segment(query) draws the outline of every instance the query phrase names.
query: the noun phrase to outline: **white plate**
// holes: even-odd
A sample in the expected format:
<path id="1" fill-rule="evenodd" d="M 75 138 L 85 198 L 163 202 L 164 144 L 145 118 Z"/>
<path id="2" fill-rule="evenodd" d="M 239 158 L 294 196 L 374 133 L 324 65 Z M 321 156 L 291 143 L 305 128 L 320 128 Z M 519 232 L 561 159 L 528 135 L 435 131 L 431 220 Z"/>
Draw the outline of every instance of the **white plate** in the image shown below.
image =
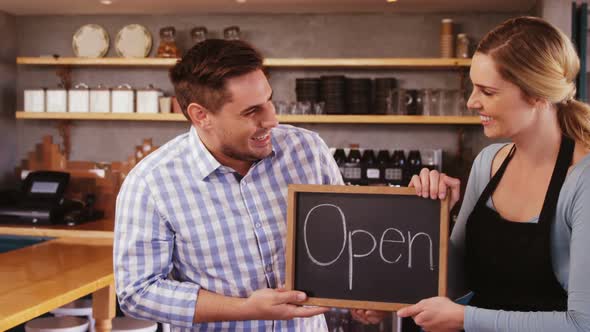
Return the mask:
<path id="1" fill-rule="evenodd" d="M 94 24 L 88 24 L 79 28 L 74 35 L 72 39 L 72 45 L 74 53 L 77 57 L 102 57 L 106 55 L 109 47 L 109 36 L 105 29 L 98 25 Z"/>
<path id="2" fill-rule="evenodd" d="M 123 27 L 117 34 L 115 44 L 116 50 L 119 56 L 126 57 L 147 57 L 150 52 L 152 44 L 152 36 L 146 27 L 138 24 L 133 24 Z"/>

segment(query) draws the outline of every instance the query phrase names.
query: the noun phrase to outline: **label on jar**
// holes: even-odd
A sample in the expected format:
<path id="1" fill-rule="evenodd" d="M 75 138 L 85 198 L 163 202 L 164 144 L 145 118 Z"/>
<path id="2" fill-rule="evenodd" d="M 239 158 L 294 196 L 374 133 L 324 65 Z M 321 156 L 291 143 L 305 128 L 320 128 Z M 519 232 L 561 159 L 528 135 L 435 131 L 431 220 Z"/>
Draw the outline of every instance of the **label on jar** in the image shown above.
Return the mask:
<path id="1" fill-rule="evenodd" d="M 379 179 L 380 175 L 380 173 L 379 169 L 372 168 L 368 168 L 367 171 L 367 175 L 366 175 L 368 179 Z"/>
<path id="2" fill-rule="evenodd" d="M 357 167 L 348 167 L 344 169 L 344 178 L 349 179 L 361 179 L 361 168 Z"/>
<path id="3" fill-rule="evenodd" d="M 386 180 L 395 181 L 401 181 L 403 176 L 403 172 L 401 168 L 388 168 L 386 169 L 385 170 L 385 178 Z"/>

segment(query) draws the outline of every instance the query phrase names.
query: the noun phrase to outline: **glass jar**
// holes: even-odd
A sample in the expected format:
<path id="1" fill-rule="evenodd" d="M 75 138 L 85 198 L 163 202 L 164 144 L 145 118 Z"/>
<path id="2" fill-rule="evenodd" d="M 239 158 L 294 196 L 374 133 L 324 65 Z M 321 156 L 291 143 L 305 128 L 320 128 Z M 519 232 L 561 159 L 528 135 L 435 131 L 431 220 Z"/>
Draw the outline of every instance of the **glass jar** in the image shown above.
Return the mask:
<path id="1" fill-rule="evenodd" d="M 470 54 L 469 53 L 469 45 L 470 43 L 468 38 L 466 34 L 465 33 L 461 33 L 457 35 L 456 48 L 456 57 L 459 58 L 469 58 Z"/>
<path id="2" fill-rule="evenodd" d="M 193 44 L 193 45 L 201 42 L 207 39 L 207 35 L 208 31 L 206 27 L 200 26 L 198 27 L 192 28 L 190 33 Z"/>
<path id="3" fill-rule="evenodd" d="M 157 57 L 166 58 L 180 58 L 180 53 L 176 45 L 175 36 L 175 28 L 171 26 L 169 27 L 165 27 L 160 29 L 160 43 L 157 52 Z"/>
<path id="4" fill-rule="evenodd" d="M 224 39 L 229 40 L 239 40 L 240 38 L 240 28 L 237 26 L 232 26 L 225 28 L 223 31 Z"/>

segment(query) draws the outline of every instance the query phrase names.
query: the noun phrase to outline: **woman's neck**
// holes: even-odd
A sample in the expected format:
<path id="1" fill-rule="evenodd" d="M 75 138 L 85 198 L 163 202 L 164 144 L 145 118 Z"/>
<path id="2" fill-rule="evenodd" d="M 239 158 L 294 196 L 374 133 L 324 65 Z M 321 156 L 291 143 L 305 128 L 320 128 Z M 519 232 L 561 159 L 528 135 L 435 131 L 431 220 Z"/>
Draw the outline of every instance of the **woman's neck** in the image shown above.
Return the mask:
<path id="1" fill-rule="evenodd" d="M 548 163 L 553 164 L 556 160 L 560 145 L 562 134 L 557 117 L 557 111 L 553 108 L 549 110 L 540 111 L 539 115 L 536 119 L 533 124 L 516 135 L 512 139 L 516 146 L 518 159 L 525 164 L 533 166 L 540 166 Z"/>

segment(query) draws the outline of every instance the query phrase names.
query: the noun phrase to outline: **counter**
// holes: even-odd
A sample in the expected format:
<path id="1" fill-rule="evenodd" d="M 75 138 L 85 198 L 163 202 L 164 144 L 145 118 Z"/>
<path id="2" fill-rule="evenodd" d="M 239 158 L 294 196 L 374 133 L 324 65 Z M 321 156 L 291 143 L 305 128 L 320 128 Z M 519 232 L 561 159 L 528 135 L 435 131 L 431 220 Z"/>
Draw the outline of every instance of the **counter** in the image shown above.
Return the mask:
<path id="1" fill-rule="evenodd" d="M 93 314 L 96 320 L 96 332 L 111 331 L 111 320 L 115 315 L 115 291 L 114 286 L 112 232 L 110 238 L 104 229 L 91 229 L 98 225 L 106 227 L 108 223 L 98 222 L 93 225 L 89 223 L 78 226 L 75 230 L 54 226 L 39 228 L 9 227 L 1 226 L 1 234 L 24 235 L 58 236 L 62 237 L 0 254 L 0 331 L 6 330 L 86 295 L 93 294 Z M 94 238 L 89 235 L 98 235 L 104 238 Z"/>
<path id="2" fill-rule="evenodd" d="M 87 238 L 114 239 L 114 219 L 101 219 L 95 221 L 83 223 L 75 226 L 59 225 L 29 226 L 31 225 L 16 225 L 0 224 L 0 234 L 47 237 Z"/>

